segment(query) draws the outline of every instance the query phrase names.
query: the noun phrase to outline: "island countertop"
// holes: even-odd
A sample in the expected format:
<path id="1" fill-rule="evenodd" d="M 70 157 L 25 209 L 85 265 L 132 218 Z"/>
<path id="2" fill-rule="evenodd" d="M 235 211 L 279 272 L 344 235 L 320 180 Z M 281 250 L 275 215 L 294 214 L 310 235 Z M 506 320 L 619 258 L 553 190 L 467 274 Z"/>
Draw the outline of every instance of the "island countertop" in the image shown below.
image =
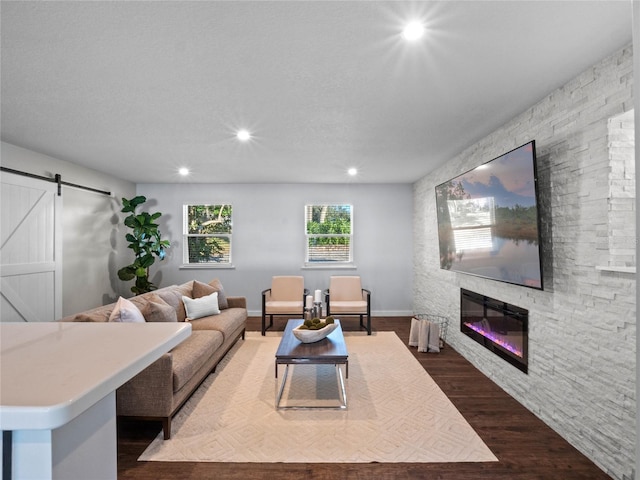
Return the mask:
<path id="1" fill-rule="evenodd" d="M 83 323 L 47 322 L 43 323 L 0 323 L 0 426 L 2 430 L 54 429 L 72 420 L 154 362 L 158 358 L 191 335 L 190 323 Z"/>

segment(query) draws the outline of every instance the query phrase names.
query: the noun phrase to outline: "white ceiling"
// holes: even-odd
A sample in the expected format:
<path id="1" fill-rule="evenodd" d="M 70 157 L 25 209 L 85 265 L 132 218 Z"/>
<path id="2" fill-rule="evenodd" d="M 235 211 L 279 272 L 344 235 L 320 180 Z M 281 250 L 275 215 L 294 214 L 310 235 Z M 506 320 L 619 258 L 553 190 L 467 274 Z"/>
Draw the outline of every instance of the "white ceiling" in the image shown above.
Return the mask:
<path id="1" fill-rule="evenodd" d="M 4 141 L 140 183 L 171 183 L 185 181 L 177 175 L 178 166 L 190 167 L 192 182 L 271 183 L 325 182 L 412 183 L 631 40 L 631 1 L 515 1 L 194 1 L 83 1 L 77 2 L 1 1 L 1 132 Z M 405 21 L 418 18 L 427 26 L 427 35 L 416 44 L 405 43 L 399 34 Z M 247 144 L 238 143 L 233 134 L 238 127 L 248 128 L 255 137 Z M 356 179 L 347 177 L 346 168 L 354 166 L 360 170 Z"/>

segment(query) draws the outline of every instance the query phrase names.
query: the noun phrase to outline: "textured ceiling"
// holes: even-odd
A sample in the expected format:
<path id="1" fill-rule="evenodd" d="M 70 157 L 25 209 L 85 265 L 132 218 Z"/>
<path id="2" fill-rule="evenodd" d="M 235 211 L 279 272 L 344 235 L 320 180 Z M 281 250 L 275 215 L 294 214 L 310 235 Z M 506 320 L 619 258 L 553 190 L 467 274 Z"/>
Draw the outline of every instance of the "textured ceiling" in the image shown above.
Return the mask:
<path id="1" fill-rule="evenodd" d="M 374 2 L 370 1 L 168 1 L 81 1 L 77 2 L 1 1 L 1 132 L 4 141 L 140 183 L 178 182 L 177 167 L 188 166 L 193 172 L 187 181 L 246 183 L 350 182 L 373 183 L 412 183 L 544 97 L 558 87 L 631 40 L 631 1 L 517 1 Z M 399 35 L 404 23 L 418 17 L 427 27 L 427 34 L 416 44 L 407 44 Z M 248 128 L 255 137 L 244 145 L 233 137 L 238 127 Z M 356 179 L 346 177 L 347 167 L 359 168 Z"/>

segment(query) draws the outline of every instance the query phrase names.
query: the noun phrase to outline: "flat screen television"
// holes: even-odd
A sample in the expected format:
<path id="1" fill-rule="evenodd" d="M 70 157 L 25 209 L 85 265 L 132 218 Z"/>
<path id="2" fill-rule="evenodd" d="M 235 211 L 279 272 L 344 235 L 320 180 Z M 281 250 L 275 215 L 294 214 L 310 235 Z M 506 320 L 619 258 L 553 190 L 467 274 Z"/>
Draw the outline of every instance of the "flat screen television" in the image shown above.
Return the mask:
<path id="1" fill-rule="evenodd" d="M 536 153 L 534 140 L 435 187 L 440 259 L 440 267 L 444 269 L 542 290 L 543 284 L 537 184 Z"/>

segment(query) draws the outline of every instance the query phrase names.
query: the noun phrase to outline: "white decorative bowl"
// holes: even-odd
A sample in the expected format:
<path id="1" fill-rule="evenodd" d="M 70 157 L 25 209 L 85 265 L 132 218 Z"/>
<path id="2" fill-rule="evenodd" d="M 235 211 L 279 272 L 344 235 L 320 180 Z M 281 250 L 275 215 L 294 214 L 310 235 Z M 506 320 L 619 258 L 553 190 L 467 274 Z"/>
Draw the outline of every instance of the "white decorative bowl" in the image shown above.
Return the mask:
<path id="1" fill-rule="evenodd" d="M 292 330 L 293 333 L 296 338 L 303 343 L 311 343 L 319 341 L 323 339 L 337 328 L 338 324 L 334 323 L 335 324 L 329 324 L 322 328 L 318 330 L 300 329 L 300 325 Z"/>

